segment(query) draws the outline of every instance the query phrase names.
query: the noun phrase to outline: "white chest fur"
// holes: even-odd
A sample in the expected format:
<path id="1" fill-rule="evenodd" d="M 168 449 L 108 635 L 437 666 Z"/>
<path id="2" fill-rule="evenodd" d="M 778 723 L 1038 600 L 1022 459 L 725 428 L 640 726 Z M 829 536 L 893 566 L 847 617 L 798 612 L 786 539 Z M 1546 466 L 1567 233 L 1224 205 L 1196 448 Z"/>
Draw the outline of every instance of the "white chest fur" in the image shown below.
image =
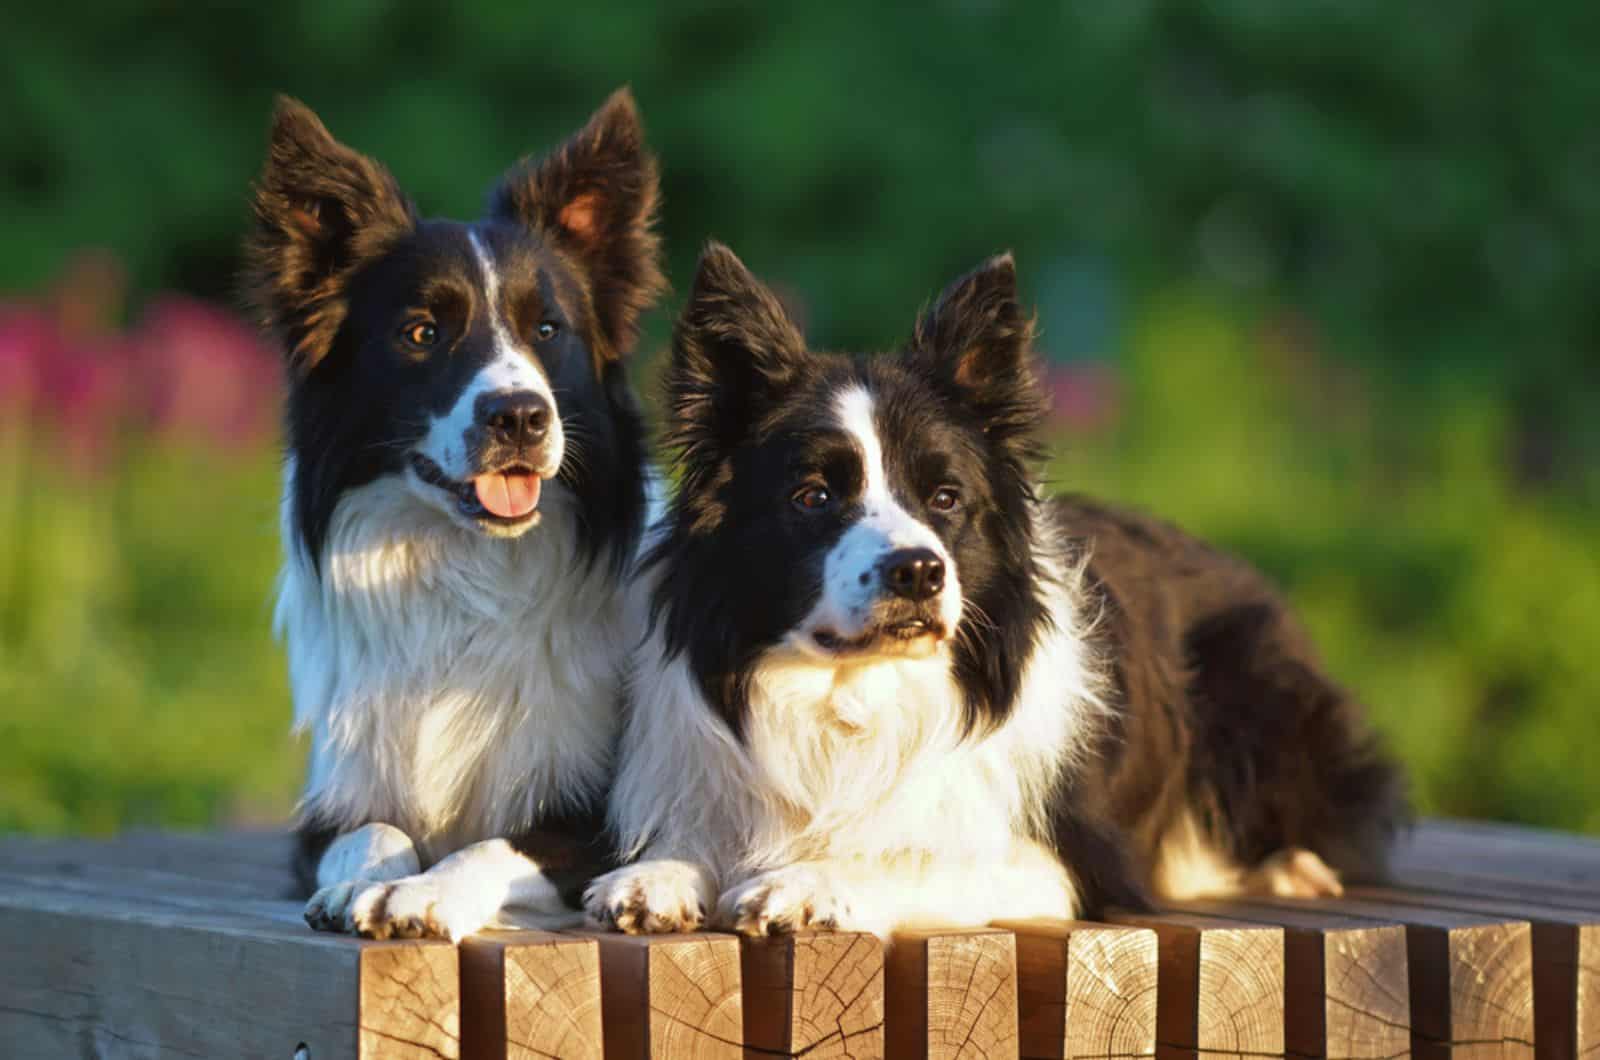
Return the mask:
<path id="1" fill-rule="evenodd" d="M 624 590 L 608 562 L 589 563 L 580 550 L 573 499 L 559 484 L 547 489 L 541 524 L 517 540 L 492 539 L 455 527 L 445 516 L 420 506 L 397 480 L 380 480 L 345 495 L 335 512 L 318 574 L 298 544 L 289 544 L 277 602 L 276 625 L 288 648 L 296 727 L 311 736 L 311 761 L 302 812 L 347 828 L 377 819 L 396 825 L 412 836 L 428 862 L 468 842 L 511 832 L 547 812 L 599 794 L 610 766 L 626 634 Z M 284 525 L 284 541 L 299 542 L 291 526 Z"/>

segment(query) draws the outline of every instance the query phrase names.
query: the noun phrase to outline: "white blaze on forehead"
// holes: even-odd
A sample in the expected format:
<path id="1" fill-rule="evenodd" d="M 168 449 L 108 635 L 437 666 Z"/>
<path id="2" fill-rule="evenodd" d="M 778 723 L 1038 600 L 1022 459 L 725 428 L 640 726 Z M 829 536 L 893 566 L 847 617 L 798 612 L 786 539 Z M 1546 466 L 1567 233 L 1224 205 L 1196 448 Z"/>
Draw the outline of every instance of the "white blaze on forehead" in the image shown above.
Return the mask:
<path id="1" fill-rule="evenodd" d="M 550 404 L 553 414 L 546 445 L 544 466 L 534 469 L 545 477 L 553 476 L 560 466 L 565 445 L 558 405 L 547 378 L 511 333 L 501 315 L 498 274 L 492 253 L 475 231 L 467 233 L 482 275 L 481 303 L 488 320 L 494 345 L 492 359 L 471 379 L 446 414 L 433 420 L 418 449 L 453 479 L 464 480 L 476 474 L 468 435 L 477 425 L 477 401 L 481 395 L 529 390 L 543 397 Z"/>
<path id="2" fill-rule="evenodd" d="M 871 620 L 873 605 L 882 595 L 880 572 L 882 559 L 891 552 L 908 548 L 929 548 L 946 564 L 945 585 L 938 606 L 947 627 L 953 631 L 961 614 L 960 588 L 952 558 L 933 528 L 909 512 L 891 492 L 882 438 L 876 425 L 874 399 L 866 387 L 854 386 L 840 394 L 833 409 L 838 426 L 853 440 L 861 458 L 860 516 L 842 535 L 825 558 L 821 598 L 806 624 L 809 629 L 825 629 L 846 637 L 861 633 Z"/>

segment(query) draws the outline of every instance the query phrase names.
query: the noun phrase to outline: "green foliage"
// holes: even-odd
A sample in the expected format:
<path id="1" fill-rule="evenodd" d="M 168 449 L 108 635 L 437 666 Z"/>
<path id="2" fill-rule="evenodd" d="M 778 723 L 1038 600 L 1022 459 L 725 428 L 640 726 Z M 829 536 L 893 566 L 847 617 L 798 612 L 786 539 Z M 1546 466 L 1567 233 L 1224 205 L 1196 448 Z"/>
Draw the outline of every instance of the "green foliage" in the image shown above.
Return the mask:
<path id="1" fill-rule="evenodd" d="M 1589 0 L 1537 4 L 1123 0 L 1077 3 L 555 5 L 286 1 L 269 5 L 107 3 L 16 7 L 0 37 L 0 216 L 6 220 L 0 292 L 38 292 L 85 246 L 110 249 L 142 295 L 169 288 L 228 300 L 273 93 L 300 95 L 349 143 L 386 161 L 428 214 L 470 215 L 511 159 L 555 143 L 620 82 L 632 82 L 664 165 L 666 242 L 680 292 L 703 240 L 720 237 L 799 302 L 818 345 L 875 348 L 901 341 L 917 306 L 960 270 L 1002 247 L 1014 247 L 1052 359 L 1109 358 L 1125 396 L 1113 435 L 1071 438 L 1052 470 L 1060 484 L 1137 502 L 1243 551 L 1289 585 L 1342 677 L 1366 699 L 1415 770 L 1424 807 L 1600 830 L 1600 782 L 1582 754 L 1596 743 L 1600 680 L 1583 655 L 1600 639 L 1600 311 L 1592 289 L 1600 269 L 1600 10 Z M 57 471 L 48 437 L 0 424 L 0 828 L 85 829 L 282 814 L 292 801 L 301 752 L 289 738 L 282 658 L 268 637 L 275 473 L 266 453 L 239 462 L 139 436 L 95 476 Z M 654 315 L 645 349 L 659 348 L 670 315 Z"/>
<path id="2" fill-rule="evenodd" d="M 1508 441 L 1505 411 L 1485 397 L 1466 394 L 1431 408 L 1383 409 L 1351 377 L 1337 383 L 1303 367 L 1290 376 L 1274 370 L 1285 354 L 1210 301 L 1190 296 L 1160 301 L 1142 316 L 1129 350 L 1130 385 L 1121 428 L 1112 437 L 1069 442 L 1051 466 L 1052 486 L 1117 498 L 1162 515 L 1256 562 L 1282 584 L 1307 619 L 1333 673 L 1358 694 L 1412 774 L 1418 804 L 1425 812 L 1518 820 L 1565 828 L 1600 832 L 1600 776 L 1590 762 L 1600 734 L 1600 672 L 1589 662 L 1600 638 L 1600 516 L 1516 485 L 1502 468 Z"/>
<path id="3" fill-rule="evenodd" d="M 276 460 L 263 451 L 246 458 L 208 456 L 199 446 L 139 442 L 129 446 L 123 463 L 91 474 L 59 470 L 47 435 L 28 439 L 14 429 L 0 441 L 0 538 L 9 544 L 0 560 L 0 777 L 0 830 L 107 832 L 133 824 L 203 826 L 229 819 L 279 819 L 288 811 L 302 766 L 302 750 L 288 735 L 289 709 L 283 660 L 270 638 L 270 590 L 278 553 L 275 524 Z"/>

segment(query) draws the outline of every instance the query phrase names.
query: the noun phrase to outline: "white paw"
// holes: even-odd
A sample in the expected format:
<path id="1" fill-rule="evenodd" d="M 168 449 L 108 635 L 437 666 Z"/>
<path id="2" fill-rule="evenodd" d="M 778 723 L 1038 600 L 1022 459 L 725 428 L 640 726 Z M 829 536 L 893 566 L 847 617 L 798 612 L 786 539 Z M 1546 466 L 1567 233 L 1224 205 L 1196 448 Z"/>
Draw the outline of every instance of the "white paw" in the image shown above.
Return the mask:
<path id="1" fill-rule="evenodd" d="M 713 891 L 708 874 L 698 866 L 688 862 L 672 860 L 650 860 L 623 867 L 594 880 L 584 892 L 584 907 L 589 920 L 598 926 L 632 934 L 657 934 L 695 931 L 703 925 Z"/>
<path id="2" fill-rule="evenodd" d="M 1282 897 L 1309 898 L 1342 896 L 1343 887 L 1337 872 L 1331 868 L 1315 853 L 1303 848 L 1285 848 L 1268 857 L 1247 874 L 1247 891 Z"/>
<path id="3" fill-rule="evenodd" d="M 420 874 L 392 881 L 350 881 L 319 890 L 306 908 L 306 920 L 313 928 L 377 939 L 402 938 L 436 938 L 457 941 L 482 929 L 498 912 L 498 903 L 455 881 Z"/>
<path id="4" fill-rule="evenodd" d="M 797 865 L 764 873 L 729 889 L 718 902 L 717 923 L 748 936 L 774 935 L 809 929 L 835 930 L 851 916 L 850 903 L 824 873 L 810 866 Z"/>

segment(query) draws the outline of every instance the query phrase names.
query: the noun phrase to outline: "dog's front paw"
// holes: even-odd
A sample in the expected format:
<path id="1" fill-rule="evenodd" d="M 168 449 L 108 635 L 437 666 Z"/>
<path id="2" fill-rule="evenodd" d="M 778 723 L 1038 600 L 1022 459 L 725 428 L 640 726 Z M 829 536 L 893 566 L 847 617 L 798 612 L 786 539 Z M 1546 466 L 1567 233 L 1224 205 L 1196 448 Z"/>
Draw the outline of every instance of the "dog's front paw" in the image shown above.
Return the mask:
<path id="1" fill-rule="evenodd" d="M 497 903 L 424 873 L 392 881 L 350 881 L 319 890 L 308 905 L 305 914 L 308 924 L 319 930 L 347 933 L 373 939 L 406 938 L 435 938 L 457 941 L 482 929 L 496 913 Z"/>
<path id="2" fill-rule="evenodd" d="M 825 872 L 811 866 L 795 865 L 761 874 L 724 892 L 718 904 L 717 923 L 748 936 L 776 935 L 809 929 L 834 930 L 851 917 L 850 901 Z"/>
<path id="3" fill-rule="evenodd" d="M 674 860 L 650 860 L 623 867 L 594 880 L 584 893 L 584 907 L 589 920 L 598 926 L 631 934 L 658 934 L 696 931 L 703 925 L 713 888 L 707 871 L 692 863 Z"/>

